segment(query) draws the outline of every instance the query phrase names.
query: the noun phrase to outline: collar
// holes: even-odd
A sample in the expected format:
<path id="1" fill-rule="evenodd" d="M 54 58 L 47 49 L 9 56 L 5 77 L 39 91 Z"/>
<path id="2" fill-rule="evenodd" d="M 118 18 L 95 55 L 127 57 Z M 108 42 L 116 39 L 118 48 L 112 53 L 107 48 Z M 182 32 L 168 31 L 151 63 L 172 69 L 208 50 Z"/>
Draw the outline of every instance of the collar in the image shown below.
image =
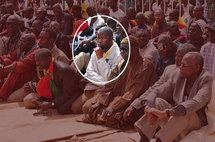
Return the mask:
<path id="1" fill-rule="evenodd" d="M 117 47 L 118 48 L 120 48 L 116 46 L 118 45 L 113 41 L 113 44 L 107 52 L 103 53 L 103 58 L 105 59 L 112 58 L 113 55 L 114 57 L 113 53 L 117 51 L 115 51 Z"/>

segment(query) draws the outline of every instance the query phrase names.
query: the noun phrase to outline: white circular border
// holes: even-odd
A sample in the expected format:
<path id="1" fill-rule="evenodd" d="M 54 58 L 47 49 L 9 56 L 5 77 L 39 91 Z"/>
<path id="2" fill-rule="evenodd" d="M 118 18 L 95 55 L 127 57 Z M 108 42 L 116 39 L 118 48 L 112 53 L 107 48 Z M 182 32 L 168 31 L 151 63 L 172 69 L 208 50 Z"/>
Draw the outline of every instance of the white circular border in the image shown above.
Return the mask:
<path id="1" fill-rule="evenodd" d="M 79 30 L 85 22 L 87 22 L 89 18 L 86 20 L 79 26 L 75 33 L 72 44 L 72 55 L 73 61 L 75 65 L 75 66 L 81 75 L 86 79 L 92 83 L 98 85 L 104 85 L 112 82 L 119 78 L 121 75 L 125 70 L 126 69 L 130 59 L 130 54 L 131 50 L 130 41 L 128 34 L 125 29 L 121 24 L 120 22 L 113 18 L 109 16 L 105 15 L 101 15 L 99 16 L 109 18 L 117 22 L 123 29 L 125 33 L 127 38 L 128 38 L 129 48 L 129 52 L 128 59 L 126 65 L 123 70 L 119 75 L 111 80 L 104 82 L 99 82 L 91 80 L 84 75 L 79 69 L 77 66 L 76 61 L 75 63 L 74 48 L 75 38 L 77 35 Z M 90 17 L 91 19 L 97 17 L 97 14 L 96 16 Z"/>

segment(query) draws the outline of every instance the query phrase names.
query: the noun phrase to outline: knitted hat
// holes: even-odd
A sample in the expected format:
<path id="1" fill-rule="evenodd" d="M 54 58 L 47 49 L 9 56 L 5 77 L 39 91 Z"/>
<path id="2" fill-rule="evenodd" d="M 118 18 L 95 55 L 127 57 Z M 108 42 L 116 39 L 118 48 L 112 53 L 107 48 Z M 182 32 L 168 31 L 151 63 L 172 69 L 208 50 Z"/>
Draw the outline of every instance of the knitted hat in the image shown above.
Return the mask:
<path id="1" fill-rule="evenodd" d="M 127 48 L 128 51 L 129 47 L 128 38 L 126 37 L 122 39 L 124 40 L 121 41 L 120 47 L 124 46 L 122 47 Z"/>
<path id="2" fill-rule="evenodd" d="M 200 19 L 196 21 L 195 21 L 198 25 L 203 33 L 205 32 L 205 28 L 207 25 L 205 21 L 201 19 Z"/>

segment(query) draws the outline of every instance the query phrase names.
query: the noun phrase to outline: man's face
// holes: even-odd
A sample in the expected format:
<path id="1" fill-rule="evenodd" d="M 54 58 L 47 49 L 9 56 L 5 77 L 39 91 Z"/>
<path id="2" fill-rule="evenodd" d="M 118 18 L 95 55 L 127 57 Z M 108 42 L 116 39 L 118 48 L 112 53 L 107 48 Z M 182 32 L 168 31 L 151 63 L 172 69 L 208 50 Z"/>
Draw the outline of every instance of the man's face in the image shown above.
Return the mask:
<path id="1" fill-rule="evenodd" d="M 72 7 L 74 3 L 74 1 L 72 0 L 66 0 L 67 5 L 70 7 Z"/>
<path id="2" fill-rule="evenodd" d="M 154 22 L 154 14 L 149 14 L 149 18 L 147 19 L 148 23 L 153 24 Z"/>
<path id="3" fill-rule="evenodd" d="M 60 8 L 53 8 L 53 11 L 56 17 L 59 17 L 60 16 L 62 12 Z"/>
<path id="4" fill-rule="evenodd" d="M 138 14 L 135 19 L 136 19 L 137 25 L 143 25 L 145 23 L 145 19 L 144 15 L 140 14 Z"/>
<path id="5" fill-rule="evenodd" d="M 147 32 L 141 31 L 137 31 L 136 36 L 138 40 L 138 42 L 140 46 L 140 48 L 146 47 L 144 46 L 147 45 L 147 44 L 149 40 L 149 34 L 148 36 Z"/>
<path id="6" fill-rule="evenodd" d="M 36 14 L 36 18 L 42 21 L 43 21 L 43 20 L 45 17 L 45 12 L 41 11 L 38 11 Z"/>
<path id="7" fill-rule="evenodd" d="M 124 60 L 128 60 L 129 50 L 128 49 L 128 45 L 122 44 L 120 46 L 120 53 L 122 57 Z"/>
<path id="8" fill-rule="evenodd" d="M 50 28 L 52 29 L 58 34 L 60 31 L 60 25 L 56 23 L 52 22 L 51 21 Z"/>
<path id="9" fill-rule="evenodd" d="M 40 34 L 41 30 L 42 32 L 42 27 L 36 20 L 34 23 L 33 21 L 32 28 L 32 32 L 37 35 Z"/>
<path id="10" fill-rule="evenodd" d="M 198 64 L 196 63 L 192 60 L 190 60 L 189 56 L 187 56 L 185 55 L 182 60 L 180 66 L 180 72 L 183 77 L 188 78 L 192 76 L 192 75 L 196 73 L 197 69 L 196 71 Z"/>
<path id="11" fill-rule="evenodd" d="M 99 12 L 100 15 L 105 15 L 109 16 L 109 9 L 103 8 L 101 8 Z"/>
<path id="12" fill-rule="evenodd" d="M 211 30 L 208 29 L 208 35 L 209 41 L 214 43 L 215 41 L 215 31 Z M 206 29 L 207 29 L 207 28 L 206 27 Z M 206 34 L 207 34 L 207 33 L 206 32 Z"/>
<path id="13" fill-rule="evenodd" d="M 11 34 L 15 34 L 19 32 L 19 24 L 20 23 L 16 22 L 11 23 L 13 22 L 9 23 L 6 23 L 6 27 L 7 27 L 9 33 Z"/>
<path id="14" fill-rule="evenodd" d="M 120 22 L 120 24 L 117 23 L 116 28 L 117 28 L 117 34 L 121 34 L 122 36 L 126 32 L 123 30 L 122 26 L 124 27 L 125 30 L 128 31 L 128 25 L 126 24 L 126 22 Z M 121 25 L 120 24 L 121 24 Z M 121 25 L 122 25 L 122 26 Z"/>
<path id="15" fill-rule="evenodd" d="M 27 50 L 28 50 L 29 46 L 28 45 L 28 41 L 27 41 L 22 37 L 21 37 L 18 43 L 19 47 L 20 47 L 20 51 L 23 52 Z"/>
<path id="16" fill-rule="evenodd" d="M 163 57 L 167 56 L 169 48 L 168 50 L 168 47 L 164 44 L 166 43 L 160 42 L 159 41 L 157 47 L 159 55 Z"/>
<path id="17" fill-rule="evenodd" d="M 172 23 L 168 24 L 168 30 L 171 34 L 175 35 L 179 34 L 178 24 L 175 22 L 176 23 Z"/>
<path id="18" fill-rule="evenodd" d="M 108 3 L 111 9 L 116 9 L 118 5 L 117 4 L 117 0 L 109 0 Z"/>
<path id="19" fill-rule="evenodd" d="M 200 19 L 203 15 L 203 10 L 200 8 L 194 8 L 193 11 L 193 16 L 198 19 Z"/>
<path id="20" fill-rule="evenodd" d="M 47 70 L 49 67 L 49 63 L 50 65 L 49 60 L 50 59 L 43 57 L 45 58 L 43 58 L 36 56 L 35 57 L 36 65 L 39 70 L 42 71 L 43 69 Z"/>
<path id="21" fill-rule="evenodd" d="M 198 25 L 196 24 L 198 23 L 192 23 L 190 27 L 188 32 L 188 36 L 191 41 L 198 40 L 199 40 L 200 37 L 202 37 L 202 33 L 203 34 L 200 29 Z"/>
<path id="22" fill-rule="evenodd" d="M 155 21 L 159 24 L 163 24 L 162 23 L 165 17 L 164 16 L 162 12 L 161 11 L 157 11 L 156 13 L 155 11 L 154 17 Z"/>
<path id="23" fill-rule="evenodd" d="M 50 39 L 49 38 L 49 34 L 47 32 L 43 31 L 40 33 L 39 39 L 39 43 L 38 43 L 40 48 L 49 48 L 53 43 L 54 42 Z"/>
<path id="24" fill-rule="evenodd" d="M 98 30 L 97 37 L 97 43 L 98 47 L 101 47 L 103 49 L 107 48 L 110 44 L 111 40 L 111 38 L 107 36 L 108 35 L 103 32 L 99 32 Z"/>
<path id="25" fill-rule="evenodd" d="M 178 50 L 176 53 L 175 58 L 175 63 L 177 67 L 180 67 L 182 59 L 184 55 L 184 52 L 182 50 Z"/>
<path id="26" fill-rule="evenodd" d="M 2 15 L 3 13 L 3 15 L 7 13 L 6 6 L 1 5 L 3 6 L 0 7 L 0 11 Z"/>

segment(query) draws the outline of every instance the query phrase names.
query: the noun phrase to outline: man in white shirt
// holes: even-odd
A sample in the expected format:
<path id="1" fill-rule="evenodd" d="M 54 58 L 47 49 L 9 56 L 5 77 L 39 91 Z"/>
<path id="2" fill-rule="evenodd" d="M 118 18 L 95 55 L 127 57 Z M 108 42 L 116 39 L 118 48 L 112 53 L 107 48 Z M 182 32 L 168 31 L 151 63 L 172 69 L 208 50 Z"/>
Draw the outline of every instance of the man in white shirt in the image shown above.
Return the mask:
<path id="1" fill-rule="evenodd" d="M 119 18 L 125 17 L 126 16 L 124 12 L 120 9 L 118 7 L 118 0 L 109 0 L 108 3 L 110 7 L 110 14 L 109 15 L 114 18 L 118 19 Z"/>
<path id="2" fill-rule="evenodd" d="M 113 69 L 115 68 L 122 59 L 118 45 L 114 42 L 113 41 L 113 32 L 110 28 L 106 27 L 100 28 L 97 34 L 97 45 L 98 47 L 94 49 L 94 51 L 91 56 L 91 58 L 88 65 L 85 76 L 92 81 L 97 82 L 104 82 L 108 81 L 109 78 Z"/>

